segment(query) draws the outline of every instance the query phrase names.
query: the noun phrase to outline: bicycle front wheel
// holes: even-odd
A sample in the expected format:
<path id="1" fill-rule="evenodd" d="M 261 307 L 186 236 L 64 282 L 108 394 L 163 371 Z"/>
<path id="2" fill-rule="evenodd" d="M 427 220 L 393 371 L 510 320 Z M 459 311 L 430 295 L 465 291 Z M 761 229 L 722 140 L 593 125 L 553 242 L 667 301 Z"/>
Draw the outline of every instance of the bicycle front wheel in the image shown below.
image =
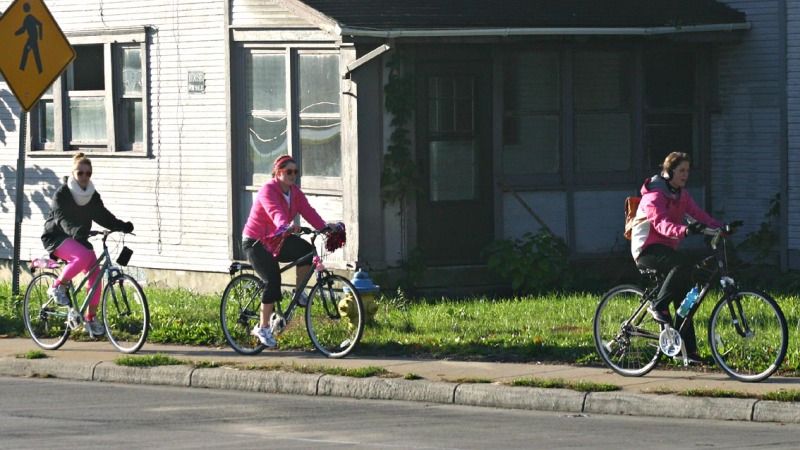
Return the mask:
<path id="1" fill-rule="evenodd" d="M 70 331 L 67 322 L 69 307 L 59 305 L 53 300 L 49 298 L 47 291 L 56 279 L 56 274 L 45 272 L 34 277 L 27 288 L 24 299 L 23 314 L 26 330 L 37 345 L 46 350 L 55 350 L 61 347 L 69 337 Z"/>
<path id="2" fill-rule="evenodd" d="M 307 332 L 315 348 L 327 357 L 336 358 L 344 357 L 351 352 L 361 339 L 364 327 L 364 307 L 359 294 L 351 283 L 345 278 L 339 275 L 329 274 L 320 279 L 309 295 L 309 302 L 306 307 L 305 316 Z"/>
<path id="3" fill-rule="evenodd" d="M 142 347 L 146 340 L 150 325 L 149 310 L 145 294 L 134 278 L 126 274 L 120 274 L 112 279 L 103 292 L 102 304 L 103 318 L 107 337 L 114 347 L 124 353 L 135 353 Z"/>
<path id="4" fill-rule="evenodd" d="M 785 318 L 776 301 L 765 293 L 754 291 L 741 291 L 729 297 L 724 297 L 715 305 L 710 318 L 708 336 L 713 356 L 717 363 L 729 376 L 740 381 L 753 382 L 764 380 L 775 372 L 780 366 L 786 354 L 788 343 L 788 332 Z"/>
<path id="5" fill-rule="evenodd" d="M 660 355 L 659 342 L 660 326 L 647 311 L 643 298 L 644 293 L 641 288 L 631 285 L 622 285 L 612 289 L 603 296 L 598 305 L 595 313 L 593 331 L 596 348 L 603 362 L 618 374 L 625 376 L 643 376 L 655 367 Z"/>
<path id="6" fill-rule="evenodd" d="M 232 279 L 225 288 L 220 305 L 220 321 L 225 338 L 229 345 L 238 353 L 245 355 L 254 355 L 263 351 L 265 347 L 258 338 L 250 334 L 251 330 L 260 323 L 260 312 L 263 284 L 259 278 L 250 274 L 240 274 Z"/>

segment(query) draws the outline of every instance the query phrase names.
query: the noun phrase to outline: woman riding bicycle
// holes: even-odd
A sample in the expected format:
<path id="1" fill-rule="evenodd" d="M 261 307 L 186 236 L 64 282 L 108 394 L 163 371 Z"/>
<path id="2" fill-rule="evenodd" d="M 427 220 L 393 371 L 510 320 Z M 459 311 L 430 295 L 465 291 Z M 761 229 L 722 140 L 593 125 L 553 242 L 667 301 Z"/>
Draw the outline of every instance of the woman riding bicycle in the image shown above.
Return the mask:
<path id="1" fill-rule="evenodd" d="M 65 260 L 67 263 L 60 275 L 48 290 L 48 295 L 60 305 L 67 306 L 69 302 L 64 285 L 80 273 L 88 273 L 87 291 L 93 286 L 98 275 L 95 265 L 97 261 L 92 245 L 88 241 L 89 232 L 93 221 L 110 230 L 128 233 L 133 231 L 133 223 L 120 221 L 107 209 L 91 181 L 92 171 L 92 161 L 81 152 L 74 155 L 72 175 L 56 192 L 51 208 L 44 225 L 44 232 L 41 237 L 44 247 L 53 257 Z M 94 320 L 102 291 L 99 287 L 93 293 L 85 316 L 84 327 L 91 337 L 102 336 L 105 332 L 103 324 Z"/>
<path id="2" fill-rule="evenodd" d="M 638 208 L 631 238 L 631 251 L 638 268 L 654 270 L 666 276 L 657 297 L 647 309 L 658 323 L 671 323 L 669 308 L 670 300 L 677 309 L 690 287 L 691 281 L 692 262 L 687 255 L 675 249 L 688 234 L 700 234 L 707 227 L 719 227 L 724 225 L 699 208 L 685 189 L 689 176 L 690 160 L 688 153 L 672 152 L 664 160 L 661 173 L 646 180 L 641 188 L 641 201 Z M 697 346 L 693 323 L 687 322 L 680 333 L 685 343 L 689 361 L 695 363 L 703 361 L 697 354 Z M 684 224 L 684 219 L 688 216 L 693 220 L 689 225 Z M 677 323 L 675 328 L 680 328 L 682 323 Z"/>
<path id="3" fill-rule="evenodd" d="M 310 243 L 293 234 L 300 230 L 293 222 L 298 213 L 316 229 L 320 230 L 328 226 L 308 201 L 304 194 L 295 183 L 299 172 L 295 161 L 290 155 L 282 155 L 275 160 L 272 172 L 273 178 L 265 183 L 259 191 L 251 209 L 247 222 L 244 227 L 242 247 L 248 261 L 265 284 L 261 301 L 260 323 L 252 329 L 251 334 L 257 337 L 263 345 L 274 349 L 277 343 L 270 327 L 270 318 L 274 309 L 274 303 L 281 298 L 281 275 L 278 262 L 290 262 L 298 259 L 311 252 L 313 248 Z M 311 259 L 299 263 L 296 268 L 296 278 L 299 282 L 304 279 L 311 267 Z M 304 296 L 301 292 L 301 304 Z"/>

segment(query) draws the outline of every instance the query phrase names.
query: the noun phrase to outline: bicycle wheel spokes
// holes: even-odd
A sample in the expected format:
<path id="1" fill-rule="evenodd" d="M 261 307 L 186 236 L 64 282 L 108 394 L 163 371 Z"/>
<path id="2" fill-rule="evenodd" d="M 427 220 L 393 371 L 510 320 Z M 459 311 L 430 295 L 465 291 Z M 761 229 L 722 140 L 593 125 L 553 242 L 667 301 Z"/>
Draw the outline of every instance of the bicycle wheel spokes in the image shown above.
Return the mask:
<path id="1" fill-rule="evenodd" d="M 353 286 L 346 278 L 336 275 L 327 275 L 320 280 L 309 295 L 309 303 L 305 310 L 306 328 L 314 346 L 321 352 L 329 357 L 342 357 L 350 353 L 359 341 L 363 333 L 364 323 L 364 311 L 360 296 Z"/>
<path id="2" fill-rule="evenodd" d="M 262 289 L 262 282 L 252 274 L 242 274 L 232 279 L 224 291 L 220 307 L 220 317 L 223 333 L 229 345 L 239 354 L 252 355 L 261 352 L 264 348 L 257 337 L 250 335 L 252 329 L 259 324 Z"/>
<path id="3" fill-rule="evenodd" d="M 59 305 L 48 297 L 47 291 L 57 277 L 51 273 L 43 273 L 34 277 L 26 290 L 23 309 L 24 320 L 27 331 L 36 344 L 47 350 L 55 350 L 64 344 L 69 336 L 70 330 L 67 325 L 68 307 Z"/>
<path id="4" fill-rule="evenodd" d="M 774 299 L 760 292 L 740 292 L 730 299 L 724 298 L 719 301 L 712 312 L 709 329 L 709 340 L 714 357 L 721 368 L 733 378 L 743 381 L 760 381 L 768 377 L 778 369 L 784 358 L 788 343 L 788 334 L 786 322 L 782 312 Z"/>
<path id="5" fill-rule="evenodd" d="M 120 351 L 126 353 L 133 353 L 139 350 L 145 342 L 149 329 L 149 311 L 145 295 L 138 283 L 129 275 L 123 274 L 114 278 L 105 288 L 102 301 L 103 318 L 106 329 L 106 333 L 110 342 Z"/>
<path id="6" fill-rule="evenodd" d="M 605 294 L 598 305 L 594 319 L 594 337 L 597 350 L 604 362 L 617 373 L 626 376 L 641 376 L 649 372 L 656 365 L 660 353 L 658 342 L 660 327 L 642 306 L 643 291 L 639 288 L 634 286 L 619 286 Z M 634 316 L 636 310 L 640 311 Z"/>

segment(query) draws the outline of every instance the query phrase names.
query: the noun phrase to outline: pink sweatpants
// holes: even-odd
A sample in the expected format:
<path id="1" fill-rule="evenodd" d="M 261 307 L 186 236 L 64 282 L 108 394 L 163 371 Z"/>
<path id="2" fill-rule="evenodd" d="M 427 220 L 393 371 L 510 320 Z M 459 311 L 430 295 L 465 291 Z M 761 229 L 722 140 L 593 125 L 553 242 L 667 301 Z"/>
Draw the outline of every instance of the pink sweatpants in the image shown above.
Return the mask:
<path id="1" fill-rule="evenodd" d="M 55 256 L 66 261 L 67 264 L 56 282 L 56 285 L 71 281 L 74 277 L 80 273 L 84 273 L 93 268 L 97 260 L 94 252 L 73 239 L 68 238 L 53 252 Z M 94 313 L 101 297 L 101 286 L 98 286 L 89 302 L 91 312 L 87 312 L 87 319 L 93 319 Z M 88 277 L 88 281 L 86 285 L 87 290 L 91 288 L 98 276 L 98 270 L 92 270 Z"/>

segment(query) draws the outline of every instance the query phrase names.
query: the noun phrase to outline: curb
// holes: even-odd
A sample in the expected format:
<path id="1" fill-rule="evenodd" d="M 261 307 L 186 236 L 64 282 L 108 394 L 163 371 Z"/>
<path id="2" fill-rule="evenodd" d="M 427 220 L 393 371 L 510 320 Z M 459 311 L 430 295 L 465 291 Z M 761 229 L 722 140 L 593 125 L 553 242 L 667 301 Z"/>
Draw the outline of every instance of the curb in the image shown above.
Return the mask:
<path id="1" fill-rule="evenodd" d="M 279 371 L 242 370 L 230 368 L 194 368 L 190 366 L 159 366 L 146 368 L 119 366 L 112 362 L 95 362 L 91 363 L 48 360 L 32 360 L 12 358 L 0 358 L 0 376 L 31 377 L 50 377 L 75 380 L 220 389 L 282 394 L 341 397 L 361 399 L 415 401 L 433 403 L 557 412 L 580 413 L 763 422 L 800 423 L 800 403 L 728 398 L 694 397 L 616 392 L 602 392 L 586 393 L 563 389 L 549 389 L 507 386 L 498 384 L 458 384 L 432 381 L 385 378 L 355 378 L 329 375 L 292 373 Z"/>

